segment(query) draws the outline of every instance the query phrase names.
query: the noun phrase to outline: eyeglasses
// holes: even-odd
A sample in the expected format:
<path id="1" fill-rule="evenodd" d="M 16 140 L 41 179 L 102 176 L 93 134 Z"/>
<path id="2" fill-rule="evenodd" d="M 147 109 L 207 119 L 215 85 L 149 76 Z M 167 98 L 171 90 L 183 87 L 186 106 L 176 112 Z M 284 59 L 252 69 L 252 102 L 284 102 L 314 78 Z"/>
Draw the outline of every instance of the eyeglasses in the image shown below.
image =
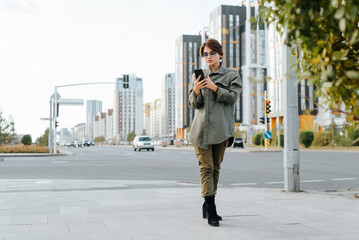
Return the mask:
<path id="1" fill-rule="evenodd" d="M 214 51 L 212 51 L 208 54 L 209 53 L 205 52 L 203 54 L 204 57 L 208 57 L 210 55 L 212 57 L 216 55 L 218 53 Z"/>

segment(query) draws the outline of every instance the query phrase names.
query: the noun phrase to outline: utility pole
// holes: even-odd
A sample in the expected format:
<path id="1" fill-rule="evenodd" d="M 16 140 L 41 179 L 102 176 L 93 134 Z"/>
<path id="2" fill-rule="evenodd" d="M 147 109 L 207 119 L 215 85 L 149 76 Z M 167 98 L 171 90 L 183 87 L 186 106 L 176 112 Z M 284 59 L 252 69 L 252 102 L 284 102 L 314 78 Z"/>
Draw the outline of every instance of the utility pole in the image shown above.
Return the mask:
<path id="1" fill-rule="evenodd" d="M 298 102 L 298 87 L 296 78 L 293 70 L 289 70 L 292 63 L 290 61 L 291 55 L 291 51 L 288 46 L 283 46 L 283 68 L 286 78 L 283 83 L 284 83 L 284 135 L 285 133 L 284 142 L 283 160 L 284 162 L 284 190 L 288 192 L 300 192 L 300 176 L 299 172 L 300 168 L 299 143 L 299 139 Z M 297 60 L 293 57 L 293 63 Z"/>

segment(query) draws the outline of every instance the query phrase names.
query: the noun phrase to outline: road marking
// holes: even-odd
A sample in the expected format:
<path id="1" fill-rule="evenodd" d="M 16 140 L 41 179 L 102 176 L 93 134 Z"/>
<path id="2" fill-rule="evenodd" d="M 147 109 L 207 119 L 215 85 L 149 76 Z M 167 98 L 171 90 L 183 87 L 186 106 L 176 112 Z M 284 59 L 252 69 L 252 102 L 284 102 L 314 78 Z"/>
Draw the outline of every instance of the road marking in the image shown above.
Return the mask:
<path id="1" fill-rule="evenodd" d="M 299 181 L 305 183 L 318 182 L 322 182 L 325 180 L 301 180 L 303 181 Z"/>
<path id="2" fill-rule="evenodd" d="M 356 180 L 356 178 L 340 178 L 336 179 L 330 179 L 333 181 L 345 181 Z"/>
<path id="3" fill-rule="evenodd" d="M 254 185 L 258 185 L 258 183 L 235 183 L 230 185 L 235 186 L 241 186 Z"/>
<path id="4" fill-rule="evenodd" d="M 284 182 L 265 182 L 265 184 L 284 184 Z"/>
<path id="5" fill-rule="evenodd" d="M 52 161 L 52 163 L 59 163 L 63 164 L 64 163 L 68 163 L 68 161 Z"/>

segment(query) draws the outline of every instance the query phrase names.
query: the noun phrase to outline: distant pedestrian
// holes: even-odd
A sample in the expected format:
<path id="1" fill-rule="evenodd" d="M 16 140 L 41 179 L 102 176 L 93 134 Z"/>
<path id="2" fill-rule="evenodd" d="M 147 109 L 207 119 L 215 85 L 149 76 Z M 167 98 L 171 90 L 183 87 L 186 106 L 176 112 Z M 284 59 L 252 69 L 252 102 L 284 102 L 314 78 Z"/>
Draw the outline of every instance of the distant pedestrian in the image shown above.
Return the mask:
<path id="1" fill-rule="evenodd" d="M 200 81 L 200 77 L 193 75 L 189 91 L 189 105 L 197 110 L 192 125 L 189 135 L 189 139 L 194 145 L 195 152 L 199 162 L 202 194 L 205 201 L 202 207 L 203 217 L 208 219 L 208 224 L 212 226 L 219 226 L 219 220 L 223 219 L 217 215 L 215 200 L 220 171 L 220 166 L 223 160 L 226 147 L 232 146 L 235 128 L 235 103 L 238 98 L 242 88 L 240 77 L 237 70 L 225 68 L 222 63 L 223 52 L 221 44 L 216 40 L 211 38 L 201 45 L 200 54 L 207 64 L 209 68 L 203 69 L 204 79 Z"/>

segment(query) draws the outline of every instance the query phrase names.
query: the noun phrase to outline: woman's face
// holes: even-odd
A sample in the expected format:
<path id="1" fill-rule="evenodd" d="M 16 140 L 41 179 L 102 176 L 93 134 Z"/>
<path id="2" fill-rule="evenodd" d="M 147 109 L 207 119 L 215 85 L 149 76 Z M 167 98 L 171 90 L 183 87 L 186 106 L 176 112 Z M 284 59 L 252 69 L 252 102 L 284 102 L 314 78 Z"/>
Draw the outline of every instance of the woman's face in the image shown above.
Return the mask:
<path id="1" fill-rule="evenodd" d="M 216 66 L 218 64 L 219 64 L 221 56 L 220 57 L 219 53 L 218 53 L 211 49 L 207 47 L 204 47 L 203 54 L 204 55 L 202 55 L 209 67 Z"/>

